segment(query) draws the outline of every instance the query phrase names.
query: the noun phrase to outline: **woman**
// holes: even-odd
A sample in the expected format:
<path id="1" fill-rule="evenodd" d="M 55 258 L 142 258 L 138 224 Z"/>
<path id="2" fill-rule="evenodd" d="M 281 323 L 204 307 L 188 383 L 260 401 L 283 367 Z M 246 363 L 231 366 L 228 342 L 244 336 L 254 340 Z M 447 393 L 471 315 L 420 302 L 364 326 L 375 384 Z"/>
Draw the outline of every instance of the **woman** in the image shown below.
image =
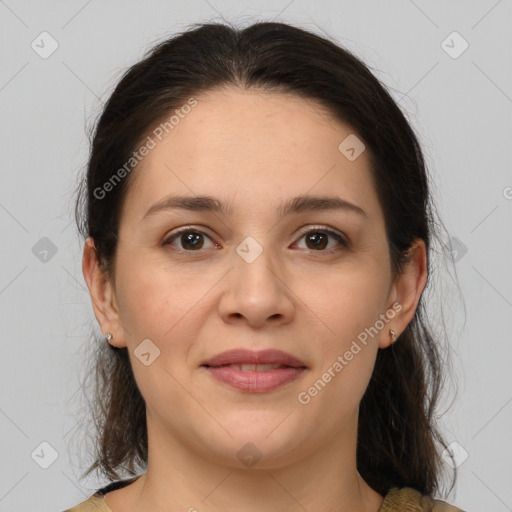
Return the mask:
<path id="1" fill-rule="evenodd" d="M 89 165 L 77 205 L 78 226 L 85 239 L 83 270 L 98 323 L 107 340 L 98 353 L 96 420 L 98 443 L 96 459 L 87 474 L 98 468 L 113 482 L 70 511 L 154 512 L 174 510 L 202 511 L 339 511 L 460 510 L 432 497 L 440 488 L 443 464 L 436 442 L 447 448 L 434 423 L 441 378 L 439 350 L 427 327 L 421 298 L 430 275 L 429 256 L 435 231 L 426 170 L 418 140 L 397 105 L 365 65 L 339 45 L 304 30 L 281 23 L 257 23 L 243 30 L 215 24 L 199 25 L 160 44 L 124 75 L 104 108 L 93 137 Z M 121 468 L 136 476 L 119 481 Z"/>

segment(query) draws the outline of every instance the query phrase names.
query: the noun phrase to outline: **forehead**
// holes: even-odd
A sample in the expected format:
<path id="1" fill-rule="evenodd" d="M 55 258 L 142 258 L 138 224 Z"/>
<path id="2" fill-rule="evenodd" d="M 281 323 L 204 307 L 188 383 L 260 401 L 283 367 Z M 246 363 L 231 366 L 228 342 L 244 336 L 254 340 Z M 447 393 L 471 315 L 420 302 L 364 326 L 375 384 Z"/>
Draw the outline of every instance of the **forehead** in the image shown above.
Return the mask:
<path id="1" fill-rule="evenodd" d="M 323 106 L 314 101 L 284 93 L 222 89 L 198 96 L 196 106 L 187 110 L 159 141 L 155 139 L 156 145 L 136 168 L 125 205 L 130 204 L 127 214 L 141 217 L 152 203 L 171 193 L 195 195 L 209 195 L 240 203 L 255 212 L 282 202 L 283 198 L 309 193 L 336 194 L 370 212 L 379 208 L 365 150 L 351 162 L 339 148 L 341 142 L 355 135 L 350 126 L 335 120 Z"/>

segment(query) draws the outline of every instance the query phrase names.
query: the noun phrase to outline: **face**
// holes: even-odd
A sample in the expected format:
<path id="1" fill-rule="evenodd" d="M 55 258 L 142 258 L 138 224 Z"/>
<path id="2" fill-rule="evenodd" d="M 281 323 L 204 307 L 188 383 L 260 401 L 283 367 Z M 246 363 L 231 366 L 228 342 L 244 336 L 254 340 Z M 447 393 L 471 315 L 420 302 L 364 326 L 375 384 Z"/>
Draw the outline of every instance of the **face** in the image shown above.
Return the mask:
<path id="1" fill-rule="evenodd" d="M 198 104 L 153 148 L 136 170 L 122 212 L 112 294 L 118 323 L 107 325 L 117 346 L 127 346 L 138 386 L 146 402 L 150 430 L 161 433 L 208 459 L 241 465 L 238 454 L 247 443 L 261 454 L 260 467 L 274 467 L 301 458 L 323 446 L 339 442 L 357 423 L 358 405 L 370 379 L 378 349 L 389 345 L 389 328 L 398 314 L 392 307 L 396 290 L 392 281 L 383 214 L 376 195 L 366 152 L 351 161 L 337 147 L 352 132 L 350 127 L 333 120 L 315 103 L 285 94 L 223 90 L 196 97 Z M 202 364 L 220 353 L 234 349 L 284 351 L 299 360 L 303 368 L 271 370 L 272 377 L 242 375 L 234 366 L 223 370 L 234 385 L 218 379 L 221 373 Z M 223 211 L 195 205 L 154 207 L 173 196 L 208 197 L 226 205 Z M 320 201 L 298 201 L 282 215 L 299 195 L 338 200 L 338 205 Z"/>

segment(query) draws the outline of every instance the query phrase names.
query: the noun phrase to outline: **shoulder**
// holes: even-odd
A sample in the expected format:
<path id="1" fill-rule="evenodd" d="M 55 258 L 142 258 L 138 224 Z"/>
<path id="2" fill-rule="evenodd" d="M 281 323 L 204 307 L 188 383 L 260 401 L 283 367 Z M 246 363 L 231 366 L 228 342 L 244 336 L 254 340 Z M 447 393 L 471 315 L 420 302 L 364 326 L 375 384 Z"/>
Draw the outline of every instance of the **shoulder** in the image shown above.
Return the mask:
<path id="1" fill-rule="evenodd" d="M 464 511 L 441 500 L 434 499 L 428 496 L 422 494 L 413 488 L 406 487 L 404 488 L 392 488 L 386 495 L 378 512 L 464 512 Z"/>
<path id="2" fill-rule="evenodd" d="M 106 502 L 100 492 L 96 492 L 96 493 L 89 497 L 88 499 L 73 507 L 62 512 L 111 512 Z"/>
<path id="3" fill-rule="evenodd" d="M 105 486 L 99 489 L 91 496 L 86 500 L 77 505 L 72 508 L 68 509 L 62 512 L 112 512 L 104 498 L 104 495 L 112 491 L 123 488 L 136 481 L 141 475 L 137 475 L 126 479 L 111 482 Z"/>

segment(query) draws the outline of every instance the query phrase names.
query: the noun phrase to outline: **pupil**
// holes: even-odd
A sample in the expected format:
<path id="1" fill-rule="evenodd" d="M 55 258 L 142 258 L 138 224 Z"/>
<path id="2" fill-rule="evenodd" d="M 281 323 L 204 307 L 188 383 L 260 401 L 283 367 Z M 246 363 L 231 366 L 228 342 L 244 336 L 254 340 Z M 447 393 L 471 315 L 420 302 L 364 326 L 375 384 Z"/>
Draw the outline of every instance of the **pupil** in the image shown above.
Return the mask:
<path id="1" fill-rule="evenodd" d="M 313 233 L 308 236 L 308 241 L 312 241 L 313 243 L 313 248 L 317 249 L 320 248 L 322 249 L 326 247 L 327 243 L 327 237 L 322 233 Z"/>
<path id="2" fill-rule="evenodd" d="M 198 243 L 200 242 L 199 237 L 201 237 L 201 234 L 197 233 L 190 233 L 183 235 L 185 238 L 185 243 L 183 243 L 183 239 L 182 237 L 182 241 L 184 248 L 185 246 L 186 248 L 188 243 L 190 247 L 194 249 L 200 248 L 202 247 L 202 243 Z"/>

